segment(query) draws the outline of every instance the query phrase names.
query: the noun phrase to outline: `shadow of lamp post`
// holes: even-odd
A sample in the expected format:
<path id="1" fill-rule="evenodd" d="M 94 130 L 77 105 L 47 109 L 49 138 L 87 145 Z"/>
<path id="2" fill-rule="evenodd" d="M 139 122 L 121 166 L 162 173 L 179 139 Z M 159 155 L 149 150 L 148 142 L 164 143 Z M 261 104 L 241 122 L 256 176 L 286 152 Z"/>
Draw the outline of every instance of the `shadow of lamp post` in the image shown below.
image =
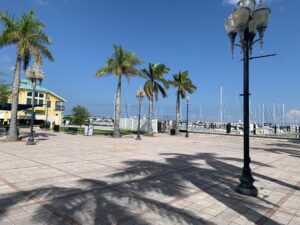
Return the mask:
<path id="1" fill-rule="evenodd" d="M 189 105 L 190 97 L 188 96 L 186 96 L 187 109 L 187 113 L 186 126 L 186 133 L 185 137 L 188 138 L 189 136 L 188 126 L 189 120 Z"/>
<path id="2" fill-rule="evenodd" d="M 229 17 L 225 19 L 225 27 L 231 42 L 231 46 L 232 56 L 233 56 L 234 47 L 238 46 L 242 49 L 243 53 L 244 75 L 244 89 L 243 93 L 244 109 L 243 111 L 244 115 L 244 165 L 241 177 L 240 178 L 240 184 L 236 187 L 236 191 L 241 194 L 251 196 L 257 196 L 258 192 L 257 188 L 254 185 L 254 180 L 251 173 L 250 164 L 251 160 L 249 150 L 249 76 L 249 60 L 262 57 L 268 57 L 266 56 L 262 56 L 250 58 L 253 46 L 256 42 L 260 41 L 260 46 L 262 49 L 264 33 L 268 25 L 271 10 L 263 5 L 261 0 L 260 1 L 258 7 L 256 7 L 256 0 L 240 0 L 238 3 L 236 8 Z M 239 34 L 240 44 L 235 44 L 235 39 L 238 33 Z M 259 38 L 255 40 L 256 33 L 259 33 Z"/>
<path id="3" fill-rule="evenodd" d="M 136 92 L 136 96 L 138 100 L 139 104 L 139 108 L 138 123 L 138 130 L 136 140 L 141 140 L 140 131 L 140 126 L 141 110 L 141 105 L 142 101 L 145 96 L 145 92 L 142 87 L 139 87 Z"/>
<path id="4" fill-rule="evenodd" d="M 30 129 L 30 135 L 26 144 L 29 145 L 34 145 L 36 144 L 34 140 L 34 133 L 33 129 L 34 125 L 35 109 L 34 111 L 35 105 L 35 101 L 36 85 L 41 85 L 42 81 L 44 77 L 44 73 L 39 69 L 39 65 L 35 64 L 32 67 L 32 69 L 27 70 L 26 73 L 28 79 L 32 85 L 32 111 Z"/>

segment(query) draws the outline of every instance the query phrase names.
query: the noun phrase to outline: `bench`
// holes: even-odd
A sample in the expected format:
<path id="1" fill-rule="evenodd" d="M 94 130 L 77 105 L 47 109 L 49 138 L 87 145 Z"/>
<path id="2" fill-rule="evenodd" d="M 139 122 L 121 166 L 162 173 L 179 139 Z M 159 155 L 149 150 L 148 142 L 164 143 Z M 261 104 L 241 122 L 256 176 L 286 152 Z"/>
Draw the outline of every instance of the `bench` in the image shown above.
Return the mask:
<path id="1" fill-rule="evenodd" d="M 78 130 L 78 128 L 74 127 L 67 127 L 66 129 L 65 127 L 65 132 L 69 134 L 73 134 L 73 135 L 77 134 Z"/>

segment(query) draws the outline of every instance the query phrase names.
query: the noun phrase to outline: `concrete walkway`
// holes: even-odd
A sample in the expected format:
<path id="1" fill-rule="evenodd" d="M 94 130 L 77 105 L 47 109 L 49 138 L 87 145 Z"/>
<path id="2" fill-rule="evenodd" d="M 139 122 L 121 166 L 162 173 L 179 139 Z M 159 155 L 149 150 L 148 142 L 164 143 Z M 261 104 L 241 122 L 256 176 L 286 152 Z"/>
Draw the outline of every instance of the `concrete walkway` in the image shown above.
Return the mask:
<path id="1" fill-rule="evenodd" d="M 118 139 L 107 137 L 87 137 L 79 135 L 73 135 L 37 132 L 37 146 L 25 146 L 26 140 L 15 143 L 9 143 L 0 139 L 0 224 L 20 224 L 24 225 L 39 224 L 75 224 L 90 225 L 94 224 L 105 225 L 119 224 L 126 225 L 146 225 L 209 224 L 221 225 L 225 224 L 240 225 L 248 224 L 269 225 L 279 224 L 300 225 L 300 142 L 257 138 L 251 140 L 251 153 L 253 174 L 260 195 L 256 198 L 242 196 L 233 191 L 238 182 L 241 171 L 243 154 L 241 137 L 234 137 L 192 134 L 188 139 L 183 136 L 172 137 L 167 135 L 157 135 L 153 137 L 143 137 L 141 142 L 129 136 Z"/>

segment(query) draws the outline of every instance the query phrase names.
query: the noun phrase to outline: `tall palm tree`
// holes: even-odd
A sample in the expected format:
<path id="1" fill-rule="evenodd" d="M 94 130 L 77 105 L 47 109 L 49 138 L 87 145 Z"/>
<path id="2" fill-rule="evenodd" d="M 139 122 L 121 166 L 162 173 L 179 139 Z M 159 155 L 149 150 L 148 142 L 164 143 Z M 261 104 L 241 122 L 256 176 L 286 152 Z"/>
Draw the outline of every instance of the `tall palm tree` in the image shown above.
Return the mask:
<path id="1" fill-rule="evenodd" d="M 167 97 L 167 94 L 165 89 L 168 89 L 169 85 L 167 80 L 164 79 L 164 74 L 166 74 L 169 72 L 169 68 L 168 68 L 163 64 L 153 64 L 149 63 L 149 67 L 147 71 L 147 69 L 143 69 L 142 72 L 146 77 L 148 80 L 145 82 L 144 87 L 145 92 L 149 100 L 149 108 L 148 129 L 148 135 L 153 135 L 152 123 L 153 105 L 153 98 L 154 96 L 157 102 L 158 98 L 159 92 L 163 97 L 163 98 Z"/>
<path id="2" fill-rule="evenodd" d="M 26 70 L 28 67 L 32 57 L 33 56 L 37 64 L 42 64 L 42 57 L 48 58 L 50 61 L 54 61 L 54 59 L 47 47 L 48 44 L 51 44 L 51 40 L 43 31 L 45 27 L 41 21 L 37 19 L 33 11 L 29 11 L 29 13 L 23 15 L 17 20 L 5 13 L 0 13 L 0 21 L 3 25 L 3 29 L 0 34 L 0 48 L 11 45 L 15 45 L 17 48 L 16 64 L 15 65 L 13 82 L 12 93 L 12 99 L 11 118 L 8 137 L 9 141 L 18 141 L 17 128 L 17 113 L 19 93 L 20 78 L 21 66 L 23 66 L 23 70 Z"/>
<path id="3" fill-rule="evenodd" d="M 179 116 L 180 102 L 180 98 L 184 99 L 185 97 L 186 99 L 186 92 L 190 93 L 191 94 L 195 92 L 197 88 L 192 82 L 189 77 L 189 75 L 188 71 L 185 71 L 181 72 L 181 70 L 178 74 L 174 74 L 173 76 L 173 80 L 169 82 L 175 88 L 177 88 L 176 97 L 177 95 L 176 102 L 176 133 L 180 132 L 179 131 L 179 120 L 180 114 Z"/>
<path id="4" fill-rule="evenodd" d="M 116 76 L 118 80 L 115 106 L 115 110 L 114 133 L 113 137 L 120 137 L 120 117 L 121 109 L 120 111 L 121 103 L 121 87 L 122 77 L 125 76 L 129 83 L 131 76 L 142 76 L 141 72 L 135 66 L 142 64 L 140 57 L 132 53 L 125 50 L 120 46 L 113 45 L 114 53 L 112 57 L 108 59 L 104 67 L 100 68 L 96 73 L 96 77 L 101 77 L 107 75 L 112 74 Z"/>

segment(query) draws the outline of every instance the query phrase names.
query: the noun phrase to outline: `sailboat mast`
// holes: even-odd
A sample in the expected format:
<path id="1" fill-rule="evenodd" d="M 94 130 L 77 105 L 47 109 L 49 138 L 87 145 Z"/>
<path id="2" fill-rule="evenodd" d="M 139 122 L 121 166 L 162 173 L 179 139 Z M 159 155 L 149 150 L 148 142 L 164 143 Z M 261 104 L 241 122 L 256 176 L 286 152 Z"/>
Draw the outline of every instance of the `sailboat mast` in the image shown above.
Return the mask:
<path id="1" fill-rule="evenodd" d="M 236 105 L 237 109 L 237 123 L 239 120 L 239 91 L 237 91 L 237 107 Z"/>
<path id="2" fill-rule="evenodd" d="M 259 107 L 258 111 L 259 109 L 258 123 L 259 125 L 261 122 L 261 104 L 259 101 Z"/>
<path id="3" fill-rule="evenodd" d="M 265 122 L 265 106 L 266 105 L 262 104 L 262 112 L 263 110 L 262 114 L 262 118 L 263 122 L 262 120 L 262 126 L 264 126 Z"/>
<path id="4" fill-rule="evenodd" d="M 275 103 L 273 103 L 273 116 L 274 126 L 276 123 L 276 112 Z"/>
<path id="5" fill-rule="evenodd" d="M 220 92 L 220 122 L 223 123 L 223 88 L 221 85 Z"/>
<path id="6" fill-rule="evenodd" d="M 282 105 L 283 121 L 283 126 L 285 126 L 285 104 Z"/>

